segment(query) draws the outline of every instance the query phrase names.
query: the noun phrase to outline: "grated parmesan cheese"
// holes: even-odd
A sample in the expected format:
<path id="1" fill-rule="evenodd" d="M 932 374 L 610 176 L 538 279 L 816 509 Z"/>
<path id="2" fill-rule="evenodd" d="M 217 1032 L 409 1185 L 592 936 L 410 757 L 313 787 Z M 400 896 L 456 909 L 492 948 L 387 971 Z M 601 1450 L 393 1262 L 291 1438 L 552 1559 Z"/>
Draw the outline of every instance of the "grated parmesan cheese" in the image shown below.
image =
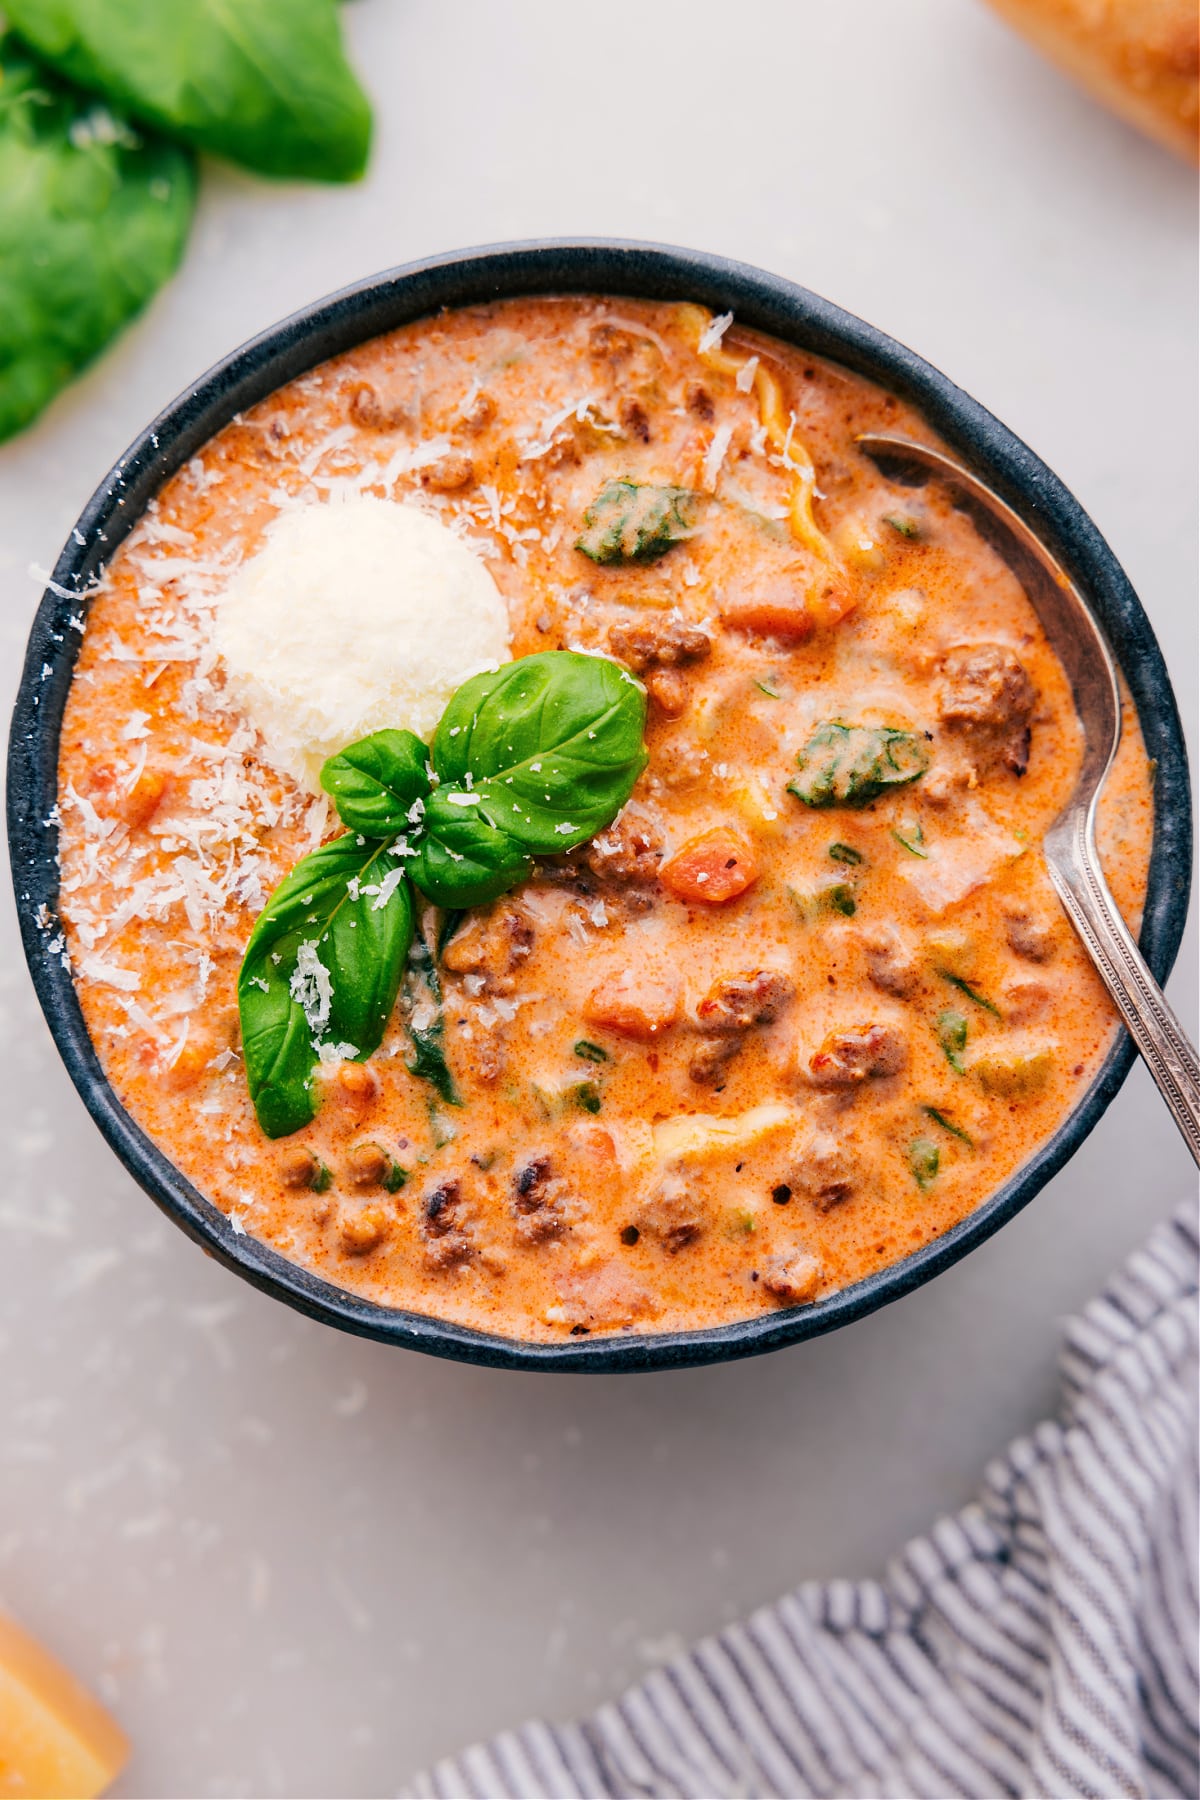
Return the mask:
<path id="1" fill-rule="evenodd" d="M 703 480 L 705 488 L 711 492 L 715 491 L 717 480 L 725 460 L 733 433 L 733 427 L 727 423 L 718 427 L 714 434 L 705 456 L 703 467 Z"/>
<path id="2" fill-rule="evenodd" d="M 322 1037 L 330 1015 L 332 1000 L 332 984 L 328 970 L 319 958 L 316 941 L 304 941 L 298 948 L 295 967 L 290 982 L 291 997 L 302 1009 L 314 1042 Z"/>
<path id="3" fill-rule="evenodd" d="M 234 699 L 261 734 L 268 759 L 316 793 L 322 761 L 362 735 L 385 728 L 409 728 L 424 738 L 433 729 L 452 691 L 471 674 L 509 659 L 509 625 L 505 603 L 483 563 L 455 534 L 419 507 L 364 495 L 285 511 L 270 528 L 264 548 L 238 571 L 216 603 L 213 634 Z"/>
<path id="4" fill-rule="evenodd" d="M 730 311 L 711 320 L 701 335 L 697 345 L 698 353 L 702 356 L 719 347 L 726 332 L 733 322 L 734 314 Z"/>

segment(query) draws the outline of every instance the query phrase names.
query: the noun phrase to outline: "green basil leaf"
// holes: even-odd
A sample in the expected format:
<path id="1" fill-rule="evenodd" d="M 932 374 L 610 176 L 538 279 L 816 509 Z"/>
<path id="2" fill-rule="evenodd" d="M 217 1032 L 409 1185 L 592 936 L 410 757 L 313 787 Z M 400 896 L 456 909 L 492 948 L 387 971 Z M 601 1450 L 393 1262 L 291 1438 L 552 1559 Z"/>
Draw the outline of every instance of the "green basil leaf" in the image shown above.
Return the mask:
<path id="1" fill-rule="evenodd" d="M 831 721 L 819 725 L 796 758 L 802 777 L 789 785 L 789 791 L 809 807 L 862 807 L 890 789 L 917 780 L 929 767 L 929 753 L 922 739 L 912 732 L 886 727 L 866 727 Z"/>
<path id="2" fill-rule="evenodd" d="M 243 1050 L 251 1096 L 262 1129 L 271 1139 L 287 1135 L 308 1123 L 316 1111 L 311 1078 L 324 1046 L 338 1055 L 362 1060 L 378 1047 L 392 1010 L 413 931 L 412 899 L 401 862 L 385 844 L 347 833 L 304 857 L 276 889 L 253 929 L 239 976 L 238 991 Z"/>
<path id="3" fill-rule="evenodd" d="M 412 831 L 419 826 L 430 786 L 427 768 L 430 753 L 420 739 L 408 730 L 384 730 L 359 740 L 325 762 L 320 773 L 321 786 L 333 799 L 341 820 L 350 829 L 370 837 L 383 838 Z"/>
<path id="4" fill-rule="evenodd" d="M 610 823 L 628 799 L 647 759 L 643 741 L 646 706 L 645 690 L 614 660 L 572 652 L 549 652 L 530 656 L 468 680 L 453 696 L 434 736 L 433 763 L 441 785 L 436 796 L 440 819 L 450 807 L 505 836 L 524 853 L 551 854 L 573 849 Z"/>
<path id="5" fill-rule="evenodd" d="M 575 547 L 597 564 L 657 560 L 675 544 L 691 536 L 698 496 L 689 489 L 667 485 L 640 484 L 628 479 L 614 479 L 606 483 L 584 514 L 584 529 Z"/>
<path id="6" fill-rule="evenodd" d="M 330 181 L 357 179 L 365 167 L 371 131 L 370 108 L 345 58 L 335 0 L 38 0 L 5 0 L 4 10 L 11 26 L 56 70 L 178 139 L 267 175 Z"/>
<path id="7" fill-rule="evenodd" d="M 178 265 L 188 235 L 195 199 L 194 165 L 188 152 L 132 129 L 125 118 L 94 97 L 76 92 L 33 63 L 11 36 L 0 37 L 0 441 L 22 428 L 137 314 Z"/>
<path id="8" fill-rule="evenodd" d="M 526 877 L 531 866 L 531 856 L 507 834 L 490 825 L 478 807 L 464 808 L 455 805 L 450 796 L 462 791 L 438 789 L 426 804 L 424 819 L 425 834 L 409 867 L 410 878 L 426 897 L 441 907 L 463 909 L 491 902 Z"/>

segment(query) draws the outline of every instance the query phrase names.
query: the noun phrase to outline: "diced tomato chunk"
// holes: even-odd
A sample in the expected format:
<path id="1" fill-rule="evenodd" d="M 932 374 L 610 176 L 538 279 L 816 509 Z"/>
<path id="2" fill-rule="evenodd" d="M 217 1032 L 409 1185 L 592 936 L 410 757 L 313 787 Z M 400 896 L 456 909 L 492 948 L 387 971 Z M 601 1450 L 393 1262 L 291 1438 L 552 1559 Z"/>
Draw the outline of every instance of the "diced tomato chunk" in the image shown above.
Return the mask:
<path id="1" fill-rule="evenodd" d="M 819 574 L 801 585 L 782 582 L 773 582 L 729 599 L 721 607 L 721 621 L 728 629 L 749 632 L 786 641 L 799 642 L 809 637 L 814 630 L 835 625 L 856 606 L 857 597 L 850 583 L 838 576 L 830 577 Z"/>
<path id="2" fill-rule="evenodd" d="M 843 580 L 832 580 L 816 586 L 810 594 L 808 602 L 814 626 L 824 629 L 833 627 L 857 607 L 859 596 L 851 584 Z"/>
<path id="3" fill-rule="evenodd" d="M 604 982 L 591 993 L 584 1007 L 584 1017 L 590 1024 L 606 1028 L 636 1039 L 651 1040 L 678 1019 L 680 1007 L 679 983 L 645 978 L 630 970 L 626 970 Z"/>
<path id="4" fill-rule="evenodd" d="M 146 824 L 157 810 L 165 795 L 168 783 L 166 774 L 154 768 L 145 768 L 137 779 L 129 793 L 124 796 L 119 809 L 121 816 L 128 825 L 135 829 Z"/>
<path id="5" fill-rule="evenodd" d="M 660 879 L 668 890 L 687 903 L 722 904 L 739 896 L 752 886 L 760 872 L 750 847 L 742 837 L 727 827 L 717 827 L 687 841 L 659 871 Z"/>
<path id="6" fill-rule="evenodd" d="M 198 1082 L 217 1052 L 217 1046 L 211 1034 L 201 1030 L 192 1030 L 183 1046 L 166 1071 L 168 1085 L 174 1088 L 187 1088 Z"/>
<path id="7" fill-rule="evenodd" d="M 163 771 L 150 767 L 143 768 L 129 792 L 123 792 L 122 784 L 126 777 L 110 764 L 93 765 L 81 779 L 80 785 L 93 802 L 101 815 L 113 814 L 130 827 L 136 828 L 148 822 L 163 799 L 168 787 L 168 776 Z"/>
<path id="8" fill-rule="evenodd" d="M 816 623 L 802 593 L 791 588 L 769 588 L 733 597 L 721 606 L 721 622 L 729 629 L 749 632 L 791 641 L 800 641 L 810 636 Z"/>

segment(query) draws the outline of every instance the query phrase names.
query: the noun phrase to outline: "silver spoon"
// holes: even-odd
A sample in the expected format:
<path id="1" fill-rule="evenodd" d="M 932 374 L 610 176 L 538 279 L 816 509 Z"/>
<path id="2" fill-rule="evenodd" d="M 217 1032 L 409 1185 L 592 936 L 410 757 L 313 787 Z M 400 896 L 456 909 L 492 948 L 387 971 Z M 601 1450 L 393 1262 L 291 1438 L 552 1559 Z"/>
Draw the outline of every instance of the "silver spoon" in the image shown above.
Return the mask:
<path id="1" fill-rule="evenodd" d="M 1098 624 L 1077 588 L 1048 548 L 997 494 L 950 456 L 907 439 L 869 433 L 858 436 L 858 446 L 882 467 L 897 467 L 925 481 L 934 476 L 967 499 L 969 514 L 1020 579 L 1070 680 L 1084 736 L 1084 757 L 1075 791 L 1042 840 L 1051 881 L 1175 1119 L 1196 1162 L 1200 1165 L 1200 1061 L 1120 916 L 1102 871 L 1095 838 L 1096 804 L 1120 741 L 1121 699 L 1115 661 Z"/>

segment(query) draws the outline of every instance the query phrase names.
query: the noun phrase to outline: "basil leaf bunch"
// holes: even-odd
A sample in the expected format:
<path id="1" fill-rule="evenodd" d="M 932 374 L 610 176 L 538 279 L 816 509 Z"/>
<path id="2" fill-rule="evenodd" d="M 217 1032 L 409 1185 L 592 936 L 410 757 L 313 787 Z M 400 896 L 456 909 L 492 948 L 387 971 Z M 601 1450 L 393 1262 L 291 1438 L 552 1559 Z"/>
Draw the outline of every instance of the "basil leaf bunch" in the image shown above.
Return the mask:
<path id="1" fill-rule="evenodd" d="M 194 163 L 190 153 L 134 129 L 124 115 L 62 83 L 35 64 L 11 35 L 0 36 L 0 441 L 22 428 L 144 305 L 178 265 L 187 237 L 195 201 Z"/>
<path id="2" fill-rule="evenodd" d="M 0 32 L 0 441 L 21 428 L 138 313 L 180 262 L 195 204 L 195 149 L 210 151 L 272 176 L 341 181 L 361 175 L 370 145 L 371 112 L 342 51 L 335 0 L 3 0 L 8 32 Z"/>
<path id="3" fill-rule="evenodd" d="M 312 1077 L 320 1060 L 364 1059 L 380 1046 L 413 938 L 413 886 L 438 906 L 457 910 L 494 900 L 526 876 L 534 856 L 570 851 L 610 823 L 626 802 L 645 764 L 645 691 L 619 663 L 575 652 L 547 652 L 469 679 L 452 695 L 429 750 L 409 731 L 385 730 L 358 741 L 324 763 L 321 779 L 348 831 L 303 859 L 272 895 L 251 936 L 237 985 L 246 1073 L 259 1124 L 274 1139 L 308 1124 L 317 1109 Z M 449 1100 L 454 1086 L 438 1040 L 435 1049 L 446 1076 L 435 1083 Z"/>
<path id="4" fill-rule="evenodd" d="M 81 87 L 101 94 L 140 120 L 189 145 L 270 176 L 333 181 L 355 180 L 365 168 L 371 129 L 370 107 L 344 56 L 335 0 L 186 0 L 186 4 L 141 0 L 4 0 L 7 21 L 42 60 Z"/>

